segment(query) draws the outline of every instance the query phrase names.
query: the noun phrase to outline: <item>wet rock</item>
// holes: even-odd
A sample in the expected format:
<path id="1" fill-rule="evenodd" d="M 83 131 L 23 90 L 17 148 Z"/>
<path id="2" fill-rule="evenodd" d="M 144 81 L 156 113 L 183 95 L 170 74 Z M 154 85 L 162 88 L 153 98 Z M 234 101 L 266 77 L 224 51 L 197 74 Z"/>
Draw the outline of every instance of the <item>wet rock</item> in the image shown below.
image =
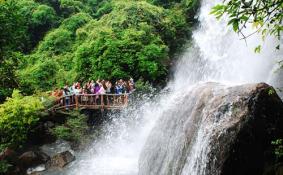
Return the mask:
<path id="1" fill-rule="evenodd" d="M 65 151 L 60 153 L 59 153 L 51 158 L 50 165 L 52 167 L 57 167 L 62 168 L 74 160 L 75 160 L 75 156 L 69 151 Z"/>
<path id="2" fill-rule="evenodd" d="M 52 157 L 57 154 L 62 152 L 69 151 L 72 153 L 73 153 L 73 150 L 71 150 L 71 146 L 69 142 L 64 140 L 59 139 L 57 140 L 56 141 L 56 142 L 50 144 L 46 144 L 40 147 L 40 150 L 46 154 L 50 157 Z"/>
<path id="3" fill-rule="evenodd" d="M 192 89 L 184 90 L 181 96 L 175 98 L 179 100 L 171 103 L 163 113 L 152 130 L 144 147 L 139 160 L 139 175 L 151 175 L 168 174 L 172 175 L 187 174 L 228 175 L 244 175 L 263 174 L 265 167 L 274 163 L 274 151 L 270 141 L 283 137 L 283 103 L 272 87 L 264 83 L 243 85 L 232 87 L 228 87 L 215 83 L 204 83 Z"/>
<path id="4" fill-rule="evenodd" d="M 38 173 L 46 170 L 46 168 L 45 164 L 42 164 L 35 167 L 29 168 L 27 170 L 27 174 L 31 174 L 35 175 L 36 174 L 40 174 Z"/>
<path id="5" fill-rule="evenodd" d="M 32 173 L 28 175 L 42 175 L 42 173 L 38 172 L 32 172 Z"/>
<path id="6" fill-rule="evenodd" d="M 39 151 L 30 151 L 23 153 L 19 158 L 20 163 L 23 168 L 27 168 L 39 165 L 40 164 L 46 163 L 49 159 L 50 161 L 50 157 L 44 153 Z"/>

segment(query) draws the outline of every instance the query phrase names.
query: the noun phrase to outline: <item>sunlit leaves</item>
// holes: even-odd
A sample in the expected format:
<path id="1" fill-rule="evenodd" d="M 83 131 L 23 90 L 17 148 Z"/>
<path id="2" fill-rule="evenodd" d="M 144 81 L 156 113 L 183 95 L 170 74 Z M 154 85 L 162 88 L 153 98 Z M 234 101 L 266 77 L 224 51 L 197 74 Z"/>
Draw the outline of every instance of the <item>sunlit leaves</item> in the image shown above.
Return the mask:
<path id="1" fill-rule="evenodd" d="M 15 90 L 13 93 L 12 98 L 9 98 L 5 103 L 0 105 L 0 144 L 6 144 L 10 146 L 18 147 L 26 138 L 29 130 L 39 119 L 38 112 L 44 108 L 39 98 L 31 96 L 27 96 L 25 97 L 21 95 L 19 91 Z"/>
<path id="2" fill-rule="evenodd" d="M 55 24 L 56 16 L 54 9 L 46 5 L 39 5 L 32 13 L 32 21 L 33 25 L 44 25 L 48 24 L 49 26 L 53 26 L 51 25 Z"/>
<path id="3" fill-rule="evenodd" d="M 210 14 L 214 14 L 218 20 L 219 19 L 223 16 L 223 15 L 225 11 L 226 6 L 221 4 L 217 4 L 217 5 L 213 7 L 211 12 L 210 13 Z"/>
<path id="4" fill-rule="evenodd" d="M 40 90 L 47 90 L 55 86 L 59 87 L 66 83 L 74 81 L 86 81 L 90 79 L 101 78 L 114 79 L 132 77 L 136 79 L 142 78 L 146 81 L 155 82 L 161 82 L 165 80 L 170 62 L 169 57 L 175 54 L 178 48 L 182 46 L 190 35 L 195 12 L 199 1 L 195 0 L 152 1 L 116 0 L 58 0 L 54 1 L 42 0 L 19 0 L 20 10 L 21 14 L 27 19 L 26 28 L 29 32 L 22 32 L 27 35 L 29 39 L 29 44 L 24 45 L 27 49 L 27 54 L 20 62 L 19 70 L 16 71 L 17 82 L 17 86 L 26 93 L 30 93 Z"/>
<path id="5" fill-rule="evenodd" d="M 121 78 L 127 78 L 131 76 L 138 78 L 142 77 L 147 80 L 154 81 L 163 76 L 166 75 L 167 71 L 168 48 L 161 39 L 161 37 L 168 41 L 173 40 L 176 36 L 176 27 L 183 25 L 177 22 L 177 20 L 184 20 L 181 22 L 185 23 L 185 19 L 181 18 L 174 18 L 173 14 L 167 13 L 162 9 L 144 2 L 126 2 L 117 2 L 117 5 L 110 14 L 102 17 L 99 21 L 90 23 L 85 26 L 86 30 L 79 29 L 82 31 L 90 30 L 92 32 L 90 36 L 91 40 L 86 40 L 77 50 L 76 59 L 78 76 L 85 79 L 90 78 L 108 78 L 112 79 Z M 160 33 L 155 32 L 160 29 L 164 31 Z M 82 72 L 80 71 L 83 67 L 87 71 Z"/>
<path id="6" fill-rule="evenodd" d="M 29 38 L 25 35 L 27 31 L 27 27 L 25 24 L 24 17 L 19 10 L 20 6 L 15 2 L 17 1 L 13 1 L 9 0 L 11 1 L 4 1 L 4 2 L 0 4 L 0 64 L 2 60 L 4 55 L 4 54 L 8 52 L 9 51 L 22 51 L 27 43 L 27 38 Z"/>
<path id="7" fill-rule="evenodd" d="M 260 53 L 261 49 L 261 45 L 258 45 L 254 50 L 255 53 Z"/>
<path id="8" fill-rule="evenodd" d="M 56 29 L 56 30 L 47 35 L 39 46 L 38 51 L 39 52 L 43 52 L 47 51 L 51 52 L 55 54 L 59 54 L 63 52 L 70 51 L 71 47 L 72 37 L 72 32 L 69 31 L 64 29 Z"/>
<path id="9" fill-rule="evenodd" d="M 281 34 L 283 30 L 282 22 L 283 18 L 283 0 L 268 0 L 264 1 L 258 0 L 253 1 L 233 0 L 229 0 L 224 2 L 213 7 L 211 13 L 215 15 L 217 18 L 221 18 L 225 14 L 230 18 L 228 25 L 232 26 L 234 31 L 242 35 L 244 39 L 254 33 L 245 33 L 244 29 L 250 24 L 254 27 L 255 32 L 262 34 L 264 40 L 267 35 L 272 35 L 277 37 L 279 40 Z M 260 49 L 256 49 L 257 51 Z"/>
<path id="10" fill-rule="evenodd" d="M 18 75 L 20 78 L 21 88 L 28 92 L 28 91 L 37 90 L 47 90 L 54 86 L 56 83 L 56 78 L 59 67 L 58 63 L 53 61 L 50 59 L 46 59 L 42 60 L 40 59 L 32 66 L 34 67 L 28 67 L 20 71 Z"/>
<path id="11" fill-rule="evenodd" d="M 67 29 L 69 31 L 74 32 L 79 28 L 81 27 L 92 19 L 91 16 L 85 13 L 78 13 L 74 15 L 69 18 L 68 18 L 61 23 L 63 24 L 59 27 L 62 28 Z"/>

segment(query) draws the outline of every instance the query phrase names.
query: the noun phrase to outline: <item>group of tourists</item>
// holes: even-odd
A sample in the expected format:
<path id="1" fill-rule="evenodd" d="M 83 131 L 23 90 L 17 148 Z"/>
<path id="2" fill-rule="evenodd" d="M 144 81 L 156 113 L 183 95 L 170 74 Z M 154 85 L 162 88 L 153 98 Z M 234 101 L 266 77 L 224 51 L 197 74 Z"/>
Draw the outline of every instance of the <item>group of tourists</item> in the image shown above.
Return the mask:
<path id="1" fill-rule="evenodd" d="M 130 78 L 130 79 L 126 81 L 122 79 L 116 81 L 114 85 L 113 85 L 111 81 L 107 80 L 102 80 L 98 79 L 95 83 L 93 80 L 87 82 L 82 86 L 81 87 L 81 83 L 77 82 L 73 83 L 71 86 L 67 85 L 63 86 L 65 87 L 60 89 L 56 88 L 52 93 L 52 97 L 53 96 L 58 99 L 62 97 L 67 97 L 76 95 L 93 94 L 97 95 L 110 94 L 121 94 L 130 93 L 134 91 L 135 89 L 135 84 L 133 78 Z"/>

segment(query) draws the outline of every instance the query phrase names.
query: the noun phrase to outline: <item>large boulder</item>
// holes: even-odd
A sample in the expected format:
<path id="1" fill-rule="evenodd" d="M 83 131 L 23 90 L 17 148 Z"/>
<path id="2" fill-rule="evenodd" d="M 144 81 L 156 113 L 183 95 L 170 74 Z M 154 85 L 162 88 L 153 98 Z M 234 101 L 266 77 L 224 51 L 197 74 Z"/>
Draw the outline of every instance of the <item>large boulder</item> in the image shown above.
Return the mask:
<path id="1" fill-rule="evenodd" d="M 50 160 L 50 157 L 44 153 L 40 151 L 28 151 L 24 153 L 19 157 L 19 159 L 20 163 L 22 167 L 22 168 L 26 169 L 30 167 L 36 166 L 42 164 L 43 164 Z"/>
<path id="2" fill-rule="evenodd" d="M 150 134 L 141 154 L 139 162 L 139 175 L 177 175 L 181 174 L 200 175 L 262 175 L 266 168 L 273 164 L 275 159 L 271 142 L 276 139 L 283 137 L 283 103 L 272 87 L 264 83 L 243 85 L 242 86 L 228 87 L 215 83 L 205 83 L 197 86 L 191 89 L 186 89 L 179 95 L 175 92 L 175 101 L 172 97 L 169 106 L 164 110 L 163 115 L 157 122 Z"/>
<path id="3" fill-rule="evenodd" d="M 73 152 L 72 148 L 71 150 L 71 146 L 70 142 L 60 139 L 59 139 L 54 142 L 49 144 L 42 145 L 40 148 L 40 150 L 49 156 L 52 157 L 58 154 L 59 153 L 61 153 L 67 151 Z"/>
<path id="4" fill-rule="evenodd" d="M 55 167 L 63 168 L 65 166 L 74 160 L 75 160 L 75 156 L 69 151 L 65 151 L 60 153 L 59 153 L 52 157 L 50 162 L 50 166 L 54 168 Z"/>
<path id="5" fill-rule="evenodd" d="M 46 165 L 44 164 L 43 164 L 33 167 L 27 169 L 27 173 L 25 174 L 32 175 L 37 175 L 35 174 L 40 175 L 40 172 L 42 172 L 46 170 Z"/>

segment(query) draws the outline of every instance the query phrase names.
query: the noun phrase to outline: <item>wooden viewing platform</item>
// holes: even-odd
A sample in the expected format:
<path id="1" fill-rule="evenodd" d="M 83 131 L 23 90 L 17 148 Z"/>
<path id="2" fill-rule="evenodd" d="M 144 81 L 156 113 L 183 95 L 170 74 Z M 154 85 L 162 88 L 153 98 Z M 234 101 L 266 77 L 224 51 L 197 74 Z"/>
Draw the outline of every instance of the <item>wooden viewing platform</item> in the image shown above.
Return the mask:
<path id="1" fill-rule="evenodd" d="M 121 109 L 127 107 L 128 103 L 128 95 L 130 94 L 105 94 L 101 95 L 91 94 L 80 94 L 78 95 L 64 96 L 57 100 L 56 103 L 50 110 L 54 111 L 61 110 L 82 109 L 102 109 L 100 110 L 109 109 Z"/>

